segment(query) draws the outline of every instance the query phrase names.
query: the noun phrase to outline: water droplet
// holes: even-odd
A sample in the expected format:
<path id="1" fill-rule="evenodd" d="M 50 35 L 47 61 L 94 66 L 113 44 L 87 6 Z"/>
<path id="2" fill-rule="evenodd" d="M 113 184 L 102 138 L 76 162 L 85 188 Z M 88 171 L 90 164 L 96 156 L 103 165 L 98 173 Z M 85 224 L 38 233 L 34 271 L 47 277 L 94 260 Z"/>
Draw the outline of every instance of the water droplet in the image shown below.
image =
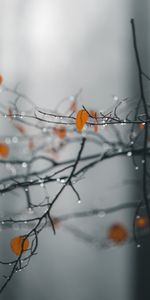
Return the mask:
<path id="1" fill-rule="evenodd" d="M 116 95 L 114 95 L 113 98 L 114 101 L 118 101 L 119 99 L 120 98 Z"/>
<path id="2" fill-rule="evenodd" d="M 31 214 L 35 213 L 34 212 L 33 209 L 29 207 L 28 209 L 28 213 Z"/>
<path id="3" fill-rule="evenodd" d="M 27 163 L 25 162 L 23 162 L 22 165 L 23 168 L 26 168 L 27 167 Z"/>
<path id="4" fill-rule="evenodd" d="M 100 218 L 106 217 L 104 216 L 106 215 L 105 211 L 100 211 L 98 215 Z"/>
<path id="5" fill-rule="evenodd" d="M 132 152 L 130 150 L 128 153 L 127 151 L 127 156 L 130 157 L 132 156 Z"/>
<path id="6" fill-rule="evenodd" d="M 14 136 L 12 139 L 13 144 L 14 143 L 18 143 L 18 138 Z"/>
<path id="7" fill-rule="evenodd" d="M 6 144 L 10 144 L 11 142 L 11 140 L 8 136 L 6 139 L 5 137 L 5 142 Z"/>

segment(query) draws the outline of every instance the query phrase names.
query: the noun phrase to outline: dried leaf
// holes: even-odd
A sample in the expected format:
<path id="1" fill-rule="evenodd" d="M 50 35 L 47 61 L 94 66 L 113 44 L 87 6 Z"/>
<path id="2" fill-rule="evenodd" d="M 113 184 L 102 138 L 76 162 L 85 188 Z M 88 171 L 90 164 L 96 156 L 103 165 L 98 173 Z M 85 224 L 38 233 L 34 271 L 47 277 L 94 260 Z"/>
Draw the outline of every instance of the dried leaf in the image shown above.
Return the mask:
<path id="1" fill-rule="evenodd" d="M 8 111 L 8 118 L 9 116 L 11 120 L 12 119 L 13 113 L 11 108 L 9 108 Z"/>
<path id="2" fill-rule="evenodd" d="M 144 216 L 140 216 L 136 218 L 135 224 L 137 227 L 143 229 L 141 228 L 145 228 L 148 224 L 148 218 Z"/>
<path id="3" fill-rule="evenodd" d="M 25 134 L 26 130 L 25 127 L 20 124 L 15 124 L 15 128 L 22 134 Z"/>
<path id="4" fill-rule="evenodd" d="M 91 111 L 89 112 L 92 117 L 93 119 L 94 117 L 94 132 L 97 133 L 98 131 L 97 118 L 97 113 L 95 111 Z"/>
<path id="5" fill-rule="evenodd" d="M 14 237 L 12 240 L 11 238 L 10 245 L 12 252 L 13 252 L 17 255 L 15 256 L 19 256 L 22 250 L 24 252 L 25 250 L 26 252 L 29 246 L 29 242 L 27 238 L 26 237 L 26 240 L 24 236 L 18 236 Z"/>
<path id="6" fill-rule="evenodd" d="M 0 156 L 4 157 L 5 159 L 7 157 L 9 153 L 9 149 L 8 145 L 4 143 L 0 143 Z"/>
<path id="7" fill-rule="evenodd" d="M 61 226 L 61 222 L 59 218 L 55 217 L 53 217 L 52 220 L 55 228 L 59 228 Z"/>
<path id="8" fill-rule="evenodd" d="M 66 128 L 64 127 L 57 127 L 53 129 L 55 135 L 57 135 L 60 139 L 64 139 L 66 135 Z"/>
<path id="9" fill-rule="evenodd" d="M 84 126 L 87 121 L 89 116 L 87 112 L 83 109 L 82 109 L 79 111 L 78 112 L 76 116 L 76 127 L 79 133 L 80 132 L 81 132 Z"/>
<path id="10" fill-rule="evenodd" d="M 117 244 L 119 244 L 123 243 L 127 240 L 128 236 L 128 232 L 126 228 L 121 224 L 117 224 L 119 223 L 111 225 L 108 231 L 108 239 L 112 241 Z"/>
<path id="11" fill-rule="evenodd" d="M 138 124 L 139 129 L 144 129 L 145 127 L 145 123 L 142 123 Z"/>
<path id="12" fill-rule="evenodd" d="M 28 146 L 30 151 L 32 151 L 34 147 L 34 143 L 32 138 L 30 138 L 29 141 Z"/>
<path id="13" fill-rule="evenodd" d="M 77 110 L 77 104 L 76 100 L 73 100 L 70 105 L 70 109 L 73 113 L 74 112 Z"/>
<path id="14" fill-rule="evenodd" d="M 3 82 L 3 80 L 4 80 L 2 75 L 0 73 L 0 86 Z"/>

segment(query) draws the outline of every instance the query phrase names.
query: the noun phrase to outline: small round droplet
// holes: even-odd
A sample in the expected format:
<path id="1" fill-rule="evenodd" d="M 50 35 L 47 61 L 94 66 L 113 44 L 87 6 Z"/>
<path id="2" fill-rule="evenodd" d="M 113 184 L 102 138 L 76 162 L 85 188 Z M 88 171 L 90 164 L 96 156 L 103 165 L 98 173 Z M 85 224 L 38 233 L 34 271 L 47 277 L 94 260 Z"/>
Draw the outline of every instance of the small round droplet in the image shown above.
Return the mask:
<path id="1" fill-rule="evenodd" d="M 18 138 L 17 137 L 13 137 L 12 140 L 13 143 L 18 143 Z"/>
<path id="2" fill-rule="evenodd" d="M 106 217 L 104 216 L 106 215 L 105 211 L 100 211 L 98 215 L 100 218 Z"/>
<path id="3" fill-rule="evenodd" d="M 6 144 L 10 144 L 11 142 L 11 140 L 8 136 L 6 139 L 5 137 L 5 142 Z"/>
<path id="4" fill-rule="evenodd" d="M 113 98 L 114 101 L 118 101 L 119 99 L 120 98 L 116 95 L 114 95 Z"/>
<path id="5" fill-rule="evenodd" d="M 47 132 L 47 128 L 44 127 L 42 130 L 45 134 Z"/>
<path id="6" fill-rule="evenodd" d="M 34 212 L 32 208 L 29 207 L 28 209 L 28 213 L 30 214 L 34 214 L 32 213 Z"/>
<path id="7" fill-rule="evenodd" d="M 22 165 L 23 168 L 26 168 L 27 167 L 27 163 L 25 162 L 23 162 Z"/>
<path id="8" fill-rule="evenodd" d="M 130 150 L 128 153 L 127 151 L 127 156 L 130 157 L 132 156 L 132 152 Z"/>

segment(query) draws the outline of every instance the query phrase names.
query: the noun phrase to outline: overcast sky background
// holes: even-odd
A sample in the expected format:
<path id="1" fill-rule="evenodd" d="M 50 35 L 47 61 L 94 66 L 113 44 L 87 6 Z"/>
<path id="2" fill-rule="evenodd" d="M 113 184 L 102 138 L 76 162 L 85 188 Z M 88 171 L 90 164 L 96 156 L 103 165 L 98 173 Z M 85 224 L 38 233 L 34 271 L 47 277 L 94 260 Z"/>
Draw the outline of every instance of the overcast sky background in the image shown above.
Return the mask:
<path id="1" fill-rule="evenodd" d="M 137 93 L 137 82 L 135 77 L 136 69 L 132 44 L 132 39 L 130 21 L 131 17 L 136 17 L 137 28 L 140 39 L 140 47 L 143 57 L 147 55 L 147 47 L 143 47 L 146 42 L 147 35 L 142 33 L 148 25 L 147 17 L 143 18 L 147 2 L 123 0 L 54 0 L 0 0 L 0 71 L 3 75 L 7 85 L 13 86 L 18 82 L 22 83 L 21 88 L 36 104 L 43 107 L 54 108 L 61 98 L 75 93 L 82 87 L 81 103 L 94 107 L 100 110 L 109 107 L 112 103 L 112 96 L 116 94 L 120 97 L 133 96 Z M 27 299 L 46 300 L 95 300 L 99 299 L 104 300 L 133 300 L 135 280 L 134 268 L 135 256 L 135 247 L 131 245 L 100 251 L 91 245 L 86 244 L 74 237 L 61 227 L 55 237 L 47 231 L 40 237 L 39 254 L 32 259 L 29 267 L 14 278 L 2 295 L 1 299 L 8 299 L 23 300 Z M 132 186 L 123 187 L 122 181 L 135 175 L 126 159 L 103 163 L 101 167 L 95 168 L 79 187 L 83 200 L 80 206 L 72 199 L 72 195 L 68 191 L 57 205 L 56 212 L 76 211 L 108 206 L 131 201 L 136 194 Z M 103 238 L 110 223 L 117 220 L 129 225 L 130 211 L 113 214 L 100 220 L 78 221 L 78 226 L 98 237 Z M 148 67 L 143 59 L 144 66 Z M 116 189 L 115 186 L 122 186 Z"/>

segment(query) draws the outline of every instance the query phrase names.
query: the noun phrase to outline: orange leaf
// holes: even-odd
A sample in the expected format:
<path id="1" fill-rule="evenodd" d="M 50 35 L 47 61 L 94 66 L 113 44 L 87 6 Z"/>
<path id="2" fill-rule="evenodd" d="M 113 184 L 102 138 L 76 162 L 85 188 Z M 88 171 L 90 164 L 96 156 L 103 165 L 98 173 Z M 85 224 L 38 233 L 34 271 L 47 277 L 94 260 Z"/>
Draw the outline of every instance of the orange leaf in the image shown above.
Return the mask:
<path id="1" fill-rule="evenodd" d="M 138 123 L 138 127 L 141 129 L 144 129 L 145 127 L 145 123 L 141 123 L 139 125 Z"/>
<path id="2" fill-rule="evenodd" d="M 116 224 L 111 225 L 108 231 L 108 239 L 112 241 L 117 244 L 120 244 L 126 241 L 128 237 L 128 232 L 126 228 L 121 224 L 116 223 Z"/>
<path id="3" fill-rule="evenodd" d="M 3 82 L 3 80 L 4 80 L 2 75 L 0 75 L 0 86 Z"/>
<path id="4" fill-rule="evenodd" d="M 60 139 L 64 139 L 66 135 L 66 128 L 64 127 L 58 127 L 53 129 L 55 135 L 56 134 Z"/>
<path id="5" fill-rule="evenodd" d="M 87 112 L 83 109 L 82 109 L 79 111 L 78 112 L 76 116 L 76 127 L 78 131 L 78 132 L 82 132 L 81 131 L 83 128 L 88 119 L 89 116 Z"/>
<path id="6" fill-rule="evenodd" d="M 4 143 L 0 143 L 0 156 L 5 157 L 7 157 L 9 153 L 9 149 L 8 145 Z"/>
<path id="7" fill-rule="evenodd" d="M 27 251 L 27 250 L 29 246 L 29 242 L 27 238 L 26 237 L 26 240 L 24 236 L 18 236 L 14 237 L 12 240 L 11 238 L 10 245 L 12 252 L 14 252 L 18 257 L 21 253 L 22 252 Z"/>
<path id="8" fill-rule="evenodd" d="M 141 217 L 137 217 L 135 223 L 136 226 L 140 228 L 144 228 L 148 225 L 148 221 L 147 217 L 143 216 L 139 216 Z"/>

